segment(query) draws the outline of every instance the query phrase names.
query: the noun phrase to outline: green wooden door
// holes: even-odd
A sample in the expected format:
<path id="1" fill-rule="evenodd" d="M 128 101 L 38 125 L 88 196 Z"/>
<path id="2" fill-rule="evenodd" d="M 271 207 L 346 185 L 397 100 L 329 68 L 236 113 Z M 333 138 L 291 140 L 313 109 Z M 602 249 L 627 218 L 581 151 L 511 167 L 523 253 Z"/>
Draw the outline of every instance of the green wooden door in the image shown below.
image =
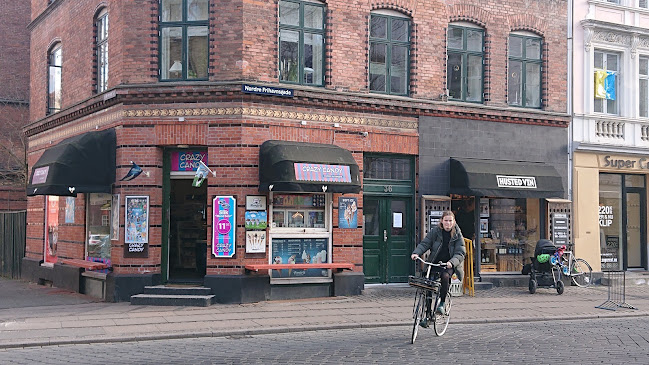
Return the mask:
<path id="1" fill-rule="evenodd" d="M 411 198 L 397 197 L 373 197 L 365 196 L 363 209 L 365 217 L 363 245 L 364 251 L 364 274 L 366 283 L 389 283 L 406 282 L 412 265 L 409 257 L 413 247 L 412 240 L 414 211 Z"/>

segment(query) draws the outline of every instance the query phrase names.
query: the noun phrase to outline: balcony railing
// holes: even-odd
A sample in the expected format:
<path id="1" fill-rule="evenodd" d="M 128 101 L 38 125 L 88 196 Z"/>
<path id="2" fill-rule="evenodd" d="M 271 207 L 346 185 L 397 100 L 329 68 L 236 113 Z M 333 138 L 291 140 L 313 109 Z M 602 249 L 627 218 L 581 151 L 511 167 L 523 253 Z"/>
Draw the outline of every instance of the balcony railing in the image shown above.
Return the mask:
<path id="1" fill-rule="evenodd" d="M 645 149 L 649 148 L 649 119 L 635 119 L 612 116 L 590 116 L 575 116 L 572 121 L 574 141 L 587 144 L 594 145 L 610 146 L 632 148 L 636 147 Z"/>

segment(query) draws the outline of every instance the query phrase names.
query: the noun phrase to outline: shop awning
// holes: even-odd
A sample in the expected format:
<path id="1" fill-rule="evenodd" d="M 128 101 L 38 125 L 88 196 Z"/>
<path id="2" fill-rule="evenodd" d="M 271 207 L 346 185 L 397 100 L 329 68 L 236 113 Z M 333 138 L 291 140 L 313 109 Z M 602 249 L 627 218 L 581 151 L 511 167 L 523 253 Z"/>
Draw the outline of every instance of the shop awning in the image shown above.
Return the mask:
<path id="1" fill-rule="evenodd" d="M 359 173 L 359 168 L 350 152 L 340 147 L 332 145 L 284 141 L 270 140 L 261 144 L 259 156 L 259 167 L 260 191 L 305 192 L 350 193 L 358 193 L 361 187 Z"/>
<path id="2" fill-rule="evenodd" d="M 541 163 L 495 160 L 450 158 L 450 193 L 468 196 L 481 196 L 519 198 L 549 198 L 564 197 L 562 178 L 553 166 Z"/>
<path id="3" fill-rule="evenodd" d="M 90 132 L 65 139 L 58 144 L 47 149 L 32 168 L 32 173 L 26 190 L 27 196 L 42 195 L 74 196 L 78 193 L 111 193 L 111 188 L 115 180 L 116 135 L 114 129 L 104 130 L 105 131 Z"/>

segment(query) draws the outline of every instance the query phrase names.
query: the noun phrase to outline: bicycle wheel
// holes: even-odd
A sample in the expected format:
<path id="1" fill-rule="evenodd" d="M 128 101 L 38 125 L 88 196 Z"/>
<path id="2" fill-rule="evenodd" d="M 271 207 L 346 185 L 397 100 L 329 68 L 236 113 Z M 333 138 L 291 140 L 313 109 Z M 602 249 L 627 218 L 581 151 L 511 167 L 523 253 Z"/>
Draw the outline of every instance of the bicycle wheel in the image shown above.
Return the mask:
<path id="1" fill-rule="evenodd" d="M 449 291 L 447 295 L 444 305 L 444 314 L 437 313 L 436 309 L 439 305 L 440 298 L 438 293 L 435 299 L 434 314 L 434 319 L 433 323 L 435 332 L 437 336 L 442 336 L 446 332 L 450 319 L 450 314 L 452 302 L 452 297 Z"/>
<path id="2" fill-rule="evenodd" d="M 574 284 L 580 287 L 589 287 L 592 283 L 592 269 L 590 265 L 584 259 L 578 258 L 573 261 L 570 276 Z"/>
<path id="3" fill-rule="evenodd" d="M 418 289 L 415 296 L 415 300 L 413 310 L 413 317 L 414 321 L 412 331 L 411 343 L 414 344 L 417 336 L 420 322 L 424 318 L 425 314 L 425 308 L 426 308 L 425 304 L 426 298 L 424 290 Z"/>

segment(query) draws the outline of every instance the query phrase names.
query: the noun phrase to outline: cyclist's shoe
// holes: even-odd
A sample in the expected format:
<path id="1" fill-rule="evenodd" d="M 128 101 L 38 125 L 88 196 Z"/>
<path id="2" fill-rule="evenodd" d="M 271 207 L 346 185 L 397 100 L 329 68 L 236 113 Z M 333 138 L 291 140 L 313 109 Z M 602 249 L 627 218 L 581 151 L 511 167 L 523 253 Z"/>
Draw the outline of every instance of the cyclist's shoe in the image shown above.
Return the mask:
<path id="1" fill-rule="evenodd" d="M 444 315 L 446 315 L 445 307 L 445 303 L 444 302 L 440 302 L 440 303 L 436 310 L 436 313 Z"/>
<path id="2" fill-rule="evenodd" d="M 429 324 L 428 325 L 428 320 L 427 318 L 423 318 L 420 322 L 420 326 L 424 328 L 428 328 Z"/>

